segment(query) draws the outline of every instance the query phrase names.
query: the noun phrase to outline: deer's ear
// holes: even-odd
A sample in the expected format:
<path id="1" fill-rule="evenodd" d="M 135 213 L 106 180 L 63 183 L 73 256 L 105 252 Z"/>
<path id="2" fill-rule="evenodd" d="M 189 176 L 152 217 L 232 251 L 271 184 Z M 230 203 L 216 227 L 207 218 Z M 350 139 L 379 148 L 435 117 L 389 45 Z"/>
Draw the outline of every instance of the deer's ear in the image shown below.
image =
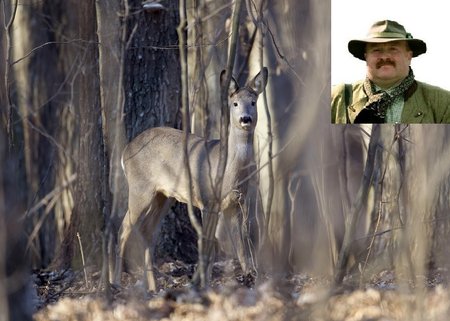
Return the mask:
<path id="1" fill-rule="evenodd" d="M 229 83 L 228 91 L 228 95 L 230 95 L 237 91 L 239 88 L 237 81 L 235 80 L 233 76 L 231 76 L 230 85 Z M 221 86 L 223 86 L 226 79 L 226 70 L 224 70 L 221 72 L 220 79 Z"/>
<path id="2" fill-rule="evenodd" d="M 230 81 L 229 90 L 228 88 L 228 93 L 230 96 L 239 89 L 239 86 L 237 82 L 233 76 L 232 76 Z"/>
<path id="3" fill-rule="evenodd" d="M 249 86 L 251 88 L 257 92 L 257 94 L 260 94 L 264 89 L 267 83 L 268 77 L 268 71 L 266 67 L 262 67 L 264 68 L 250 81 Z"/>

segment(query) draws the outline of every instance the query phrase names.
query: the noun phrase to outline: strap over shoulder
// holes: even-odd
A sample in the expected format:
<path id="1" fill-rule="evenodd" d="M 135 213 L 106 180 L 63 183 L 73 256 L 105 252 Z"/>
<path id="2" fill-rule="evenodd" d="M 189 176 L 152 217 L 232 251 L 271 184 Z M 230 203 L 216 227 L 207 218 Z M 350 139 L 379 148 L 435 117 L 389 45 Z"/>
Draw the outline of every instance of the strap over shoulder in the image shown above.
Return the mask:
<path id="1" fill-rule="evenodd" d="M 344 96 L 346 115 L 346 122 L 349 123 L 350 123 L 350 121 L 348 113 L 348 107 L 351 105 L 352 101 L 353 91 L 352 84 L 350 84 L 346 83 L 344 86 Z"/>
<path id="2" fill-rule="evenodd" d="M 352 102 L 352 93 L 353 89 L 352 88 L 352 84 L 347 84 L 347 83 L 343 86 L 345 86 L 344 91 L 344 95 L 346 109 Z"/>

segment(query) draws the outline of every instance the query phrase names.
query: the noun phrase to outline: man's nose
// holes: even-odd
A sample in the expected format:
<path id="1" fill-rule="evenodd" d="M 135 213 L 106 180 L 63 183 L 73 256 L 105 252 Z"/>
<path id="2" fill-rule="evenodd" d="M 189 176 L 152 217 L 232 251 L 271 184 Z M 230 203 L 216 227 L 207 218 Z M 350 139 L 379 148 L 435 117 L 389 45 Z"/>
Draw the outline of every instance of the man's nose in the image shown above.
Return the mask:
<path id="1" fill-rule="evenodd" d="M 380 49 L 378 53 L 379 53 L 379 57 L 382 58 L 391 58 L 392 56 L 392 52 L 388 49 Z"/>

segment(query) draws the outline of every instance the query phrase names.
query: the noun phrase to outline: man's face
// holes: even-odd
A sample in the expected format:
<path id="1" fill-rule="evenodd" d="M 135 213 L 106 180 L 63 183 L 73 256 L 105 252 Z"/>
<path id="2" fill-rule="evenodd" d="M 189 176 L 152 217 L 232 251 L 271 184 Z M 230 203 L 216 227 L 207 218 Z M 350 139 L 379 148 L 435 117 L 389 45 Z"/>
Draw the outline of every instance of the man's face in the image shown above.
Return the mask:
<path id="1" fill-rule="evenodd" d="M 367 65 L 367 75 L 369 79 L 382 88 L 388 88 L 401 82 L 408 74 L 413 53 L 409 48 L 406 41 L 391 41 L 393 42 L 381 43 L 367 43 L 366 48 L 365 57 Z"/>

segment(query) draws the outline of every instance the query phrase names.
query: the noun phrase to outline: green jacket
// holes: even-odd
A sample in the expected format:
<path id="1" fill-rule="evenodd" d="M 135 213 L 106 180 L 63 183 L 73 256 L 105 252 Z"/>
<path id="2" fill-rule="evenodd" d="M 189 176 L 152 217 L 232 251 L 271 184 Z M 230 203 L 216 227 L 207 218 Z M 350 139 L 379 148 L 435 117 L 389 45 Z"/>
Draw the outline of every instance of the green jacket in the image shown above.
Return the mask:
<path id="1" fill-rule="evenodd" d="M 405 99 L 404 106 L 401 118 L 401 123 L 450 123 L 450 92 L 443 89 L 420 82 L 415 81 L 415 83 L 405 95 Z M 355 119 L 362 110 L 368 99 L 363 87 L 363 81 L 359 81 L 351 85 L 347 85 L 347 91 L 345 83 L 333 87 L 331 97 L 331 123 L 354 123 Z M 370 121 L 365 121 L 358 118 L 359 123 L 370 123 Z"/>

